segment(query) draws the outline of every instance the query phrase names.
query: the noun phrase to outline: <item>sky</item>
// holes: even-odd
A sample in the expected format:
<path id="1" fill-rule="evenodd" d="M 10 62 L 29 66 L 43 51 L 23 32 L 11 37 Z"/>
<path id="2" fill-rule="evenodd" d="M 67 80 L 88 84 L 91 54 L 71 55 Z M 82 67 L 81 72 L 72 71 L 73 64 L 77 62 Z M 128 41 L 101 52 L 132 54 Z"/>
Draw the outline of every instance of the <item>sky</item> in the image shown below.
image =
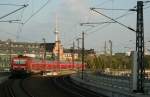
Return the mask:
<path id="1" fill-rule="evenodd" d="M 42 42 L 42 39 L 45 38 L 47 42 L 55 42 L 55 37 L 54 30 L 55 32 L 55 27 L 56 15 L 58 18 L 58 29 L 60 33 L 61 42 L 64 48 L 68 48 L 72 46 L 74 40 L 77 46 L 76 39 L 80 37 L 83 30 L 85 33 L 85 48 L 89 49 L 92 48 L 100 52 L 104 52 L 104 41 L 108 42 L 110 39 L 113 43 L 113 52 L 122 52 L 135 49 L 135 33 L 131 31 L 124 27 L 123 27 L 116 23 L 106 24 L 94 24 L 90 26 L 86 25 L 81 26 L 80 23 L 95 23 L 106 22 L 110 20 L 90 10 L 93 7 L 97 8 L 120 9 L 130 9 L 137 5 L 136 4 L 137 0 L 0 0 L 0 17 L 1 17 L 21 7 L 22 6 L 15 6 L 1 5 L 4 4 L 15 4 L 19 5 L 28 4 L 26 8 L 20 10 L 0 20 L 0 21 L 13 20 L 21 20 L 20 23 L 12 23 L 4 22 L 0 22 L 0 40 L 4 40 L 11 39 L 15 41 L 38 42 Z M 118 21 L 134 29 L 136 28 L 136 13 L 134 12 L 123 11 L 109 10 L 105 10 L 97 9 L 97 11 L 107 15 L 112 18 L 120 17 L 123 14 L 132 13 L 128 15 L 117 20 Z M 150 43 L 146 42 L 150 40 L 150 32 L 149 34 L 150 29 L 149 27 L 150 23 L 149 19 L 150 15 L 150 8 L 146 8 L 148 9 L 144 9 L 144 28 L 146 47 L 150 49 Z M 42 7 L 46 3 L 47 3 L 45 7 L 42 8 L 39 12 L 29 19 L 30 15 L 31 16 Z M 146 3 L 144 7 L 150 6 L 150 3 Z M 26 23 L 22 25 L 21 23 Z M 80 45 L 81 48 L 81 42 Z M 147 0 L 142 0 L 145 1 Z"/>

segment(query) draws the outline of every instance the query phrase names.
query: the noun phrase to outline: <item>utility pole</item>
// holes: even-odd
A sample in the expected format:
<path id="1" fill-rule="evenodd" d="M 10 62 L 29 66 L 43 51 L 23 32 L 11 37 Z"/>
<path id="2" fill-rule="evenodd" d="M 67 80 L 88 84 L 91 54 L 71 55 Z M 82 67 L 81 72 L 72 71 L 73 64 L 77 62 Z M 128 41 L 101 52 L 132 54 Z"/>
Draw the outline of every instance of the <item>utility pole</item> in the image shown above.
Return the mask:
<path id="1" fill-rule="evenodd" d="M 61 70 L 60 65 L 60 40 L 59 40 L 56 42 L 58 47 L 57 50 L 58 48 L 57 52 L 58 50 L 57 55 L 57 72 Z"/>
<path id="2" fill-rule="evenodd" d="M 9 48 L 10 58 L 9 56 L 10 60 L 10 67 L 11 65 L 11 47 L 12 41 L 10 39 L 9 44 Z"/>
<path id="3" fill-rule="evenodd" d="M 60 41 L 58 41 L 58 63 L 60 60 Z"/>
<path id="4" fill-rule="evenodd" d="M 112 66 L 112 42 L 113 41 L 109 40 L 109 45 L 110 57 L 110 69 Z"/>
<path id="5" fill-rule="evenodd" d="M 106 55 L 107 54 L 106 47 L 106 42 L 105 40 L 104 49 L 104 54 Z"/>
<path id="6" fill-rule="evenodd" d="M 143 1 L 137 1 L 137 9 L 132 9 L 129 11 L 137 11 L 137 27 L 135 31 L 133 28 L 132 28 L 123 24 L 122 23 L 117 21 L 117 20 L 110 17 L 96 10 L 94 9 L 96 8 L 92 8 L 90 9 L 97 13 L 115 22 L 116 23 L 117 23 L 126 28 L 136 33 L 136 43 L 137 59 L 137 89 L 134 91 L 137 92 L 144 93 L 144 86 L 145 72 L 144 57 L 144 30 L 143 15 Z M 147 2 L 149 2 L 148 0 Z"/>
<path id="7" fill-rule="evenodd" d="M 79 45 L 80 39 L 83 39 L 81 38 L 77 38 L 76 41 L 77 41 L 78 53 L 78 60 L 80 56 L 80 49 Z"/>
<path id="8" fill-rule="evenodd" d="M 74 41 L 73 41 L 72 54 L 72 59 L 73 69 L 74 67 L 74 50 L 75 46 Z"/>
<path id="9" fill-rule="evenodd" d="M 110 46 L 110 56 L 112 56 L 112 42 L 113 41 L 109 40 Z"/>
<path id="10" fill-rule="evenodd" d="M 84 69 L 83 70 L 84 66 L 83 68 L 84 64 L 84 32 L 82 32 L 82 80 L 83 78 L 83 71 Z"/>
<path id="11" fill-rule="evenodd" d="M 45 38 L 43 38 L 44 44 L 44 56 L 43 58 L 45 61 L 46 57 L 46 43 Z"/>
<path id="12" fill-rule="evenodd" d="M 144 93 L 144 82 L 145 76 L 144 78 L 145 73 L 144 58 L 144 28 L 143 23 L 144 25 L 143 20 L 143 1 L 137 1 L 137 23 L 136 38 L 136 43 L 137 59 L 137 67 L 138 65 L 137 72 L 138 73 L 137 80 L 137 88 L 136 92 L 139 92 Z"/>

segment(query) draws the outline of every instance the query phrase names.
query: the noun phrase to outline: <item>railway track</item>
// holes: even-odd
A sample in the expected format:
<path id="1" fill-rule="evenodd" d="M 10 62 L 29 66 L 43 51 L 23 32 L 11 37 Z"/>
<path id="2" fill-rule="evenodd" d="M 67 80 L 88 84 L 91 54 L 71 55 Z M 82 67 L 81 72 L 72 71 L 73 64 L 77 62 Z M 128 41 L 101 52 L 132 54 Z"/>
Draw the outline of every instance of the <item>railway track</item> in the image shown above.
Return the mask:
<path id="1" fill-rule="evenodd" d="M 5 84 L 4 82 L 4 87 L 2 88 L 3 90 L 3 96 L 6 97 L 16 97 L 12 88 L 12 83 L 15 81 L 13 80 L 8 80 Z"/>
<path id="2" fill-rule="evenodd" d="M 35 97 L 29 93 L 23 86 L 24 79 L 10 79 L 8 80 L 1 85 L 0 93 L 0 97 Z"/>
<path id="3" fill-rule="evenodd" d="M 89 89 L 84 88 L 75 84 L 71 81 L 70 77 L 66 76 L 67 77 L 58 77 L 53 80 L 54 82 L 54 84 L 58 85 L 56 86 L 60 88 L 71 95 L 74 97 L 106 97 L 106 96 L 98 94 L 94 92 L 89 90 Z"/>
<path id="4" fill-rule="evenodd" d="M 34 96 L 29 92 L 30 91 L 26 89 L 23 84 L 24 83 L 24 79 L 20 81 L 20 86 L 24 93 L 29 97 L 36 97 Z"/>
<path id="5" fill-rule="evenodd" d="M 65 76 L 66 77 L 56 77 L 46 78 L 34 77 L 23 79 L 10 79 L 6 81 L 1 85 L 0 86 L 0 97 L 105 97 L 87 89 L 79 86 L 73 83 L 69 77 Z"/>

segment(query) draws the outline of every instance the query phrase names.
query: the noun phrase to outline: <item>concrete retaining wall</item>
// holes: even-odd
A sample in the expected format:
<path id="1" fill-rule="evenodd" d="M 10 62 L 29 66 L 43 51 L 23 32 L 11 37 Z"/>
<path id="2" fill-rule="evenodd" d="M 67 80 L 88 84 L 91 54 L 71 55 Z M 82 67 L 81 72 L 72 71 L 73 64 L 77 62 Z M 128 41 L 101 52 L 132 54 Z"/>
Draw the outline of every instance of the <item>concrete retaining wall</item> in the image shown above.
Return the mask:
<path id="1" fill-rule="evenodd" d="M 122 90 L 124 89 L 117 89 L 109 87 L 108 87 L 101 85 L 97 85 L 93 83 L 83 80 L 77 76 L 72 76 L 71 79 L 72 77 L 72 81 L 78 85 L 82 86 L 98 93 L 109 97 L 149 97 L 150 95 L 135 94 L 131 92 L 127 91 L 129 92 Z"/>

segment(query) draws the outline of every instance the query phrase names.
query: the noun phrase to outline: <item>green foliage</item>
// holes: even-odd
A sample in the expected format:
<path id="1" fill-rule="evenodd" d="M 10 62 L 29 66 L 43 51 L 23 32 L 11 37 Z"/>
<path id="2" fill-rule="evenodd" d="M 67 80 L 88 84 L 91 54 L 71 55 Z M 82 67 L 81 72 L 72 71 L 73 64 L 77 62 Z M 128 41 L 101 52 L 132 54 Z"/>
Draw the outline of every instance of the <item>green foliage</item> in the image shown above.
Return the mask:
<path id="1" fill-rule="evenodd" d="M 145 65 L 145 67 L 149 69 L 150 69 L 150 56 L 145 56 L 145 61 L 144 59 Z"/>
<path id="2" fill-rule="evenodd" d="M 94 56 L 88 56 L 86 59 L 87 67 L 94 70 L 98 70 L 102 71 L 106 68 L 117 69 L 121 69 L 119 70 L 124 69 L 131 69 L 132 67 L 133 62 L 132 64 L 132 58 L 131 56 L 119 55 L 108 56 L 102 55 L 96 56 L 96 55 Z M 145 66 L 146 69 L 150 69 L 150 56 L 145 56 L 144 62 Z"/>
<path id="3" fill-rule="evenodd" d="M 98 56 L 94 55 L 96 56 L 90 56 L 86 58 L 87 67 L 91 69 L 95 69 L 96 70 L 98 69 L 102 71 L 106 68 L 117 69 L 131 69 L 132 65 L 132 60 L 130 56 L 125 56 L 121 55 L 120 57 L 120 55 L 108 56 L 102 55 Z"/>

